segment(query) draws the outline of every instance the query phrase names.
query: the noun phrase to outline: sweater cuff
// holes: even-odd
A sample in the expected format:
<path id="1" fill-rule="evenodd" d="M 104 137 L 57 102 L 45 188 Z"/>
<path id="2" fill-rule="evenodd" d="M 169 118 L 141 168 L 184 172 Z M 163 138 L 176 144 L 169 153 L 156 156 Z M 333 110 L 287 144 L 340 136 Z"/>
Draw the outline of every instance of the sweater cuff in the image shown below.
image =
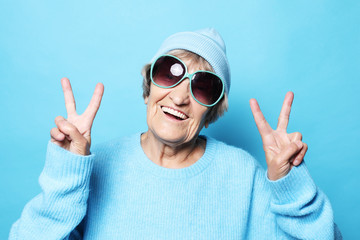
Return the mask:
<path id="1" fill-rule="evenodd" d="M 87 156 L 79 155 L 73 153 L 49 141 L 47 151 L 45 165 L 43 173 L 45 173 L 55 179 L 64 179 L 71 178 L 75 176 L 79 177 L 80 179 L 84 177 L 86 178 L 91 172 L 95 155 L 93 154 Z"/>
<path id="2" fill-rule="evenodd" d="M 288 174 L 282 178 L 275 181 L 269 180 L 267 176 L 267 171 L 265 172 L 267 181 L 268 181 L 272 192 L 273 198 L 272 202 L 278 204 L 283 204 L 292 203 L 304 198 L 307 195 L 313 195 L 316 191 L 316 186 L 303 160 L 299 166 L 294 166 Z"/>

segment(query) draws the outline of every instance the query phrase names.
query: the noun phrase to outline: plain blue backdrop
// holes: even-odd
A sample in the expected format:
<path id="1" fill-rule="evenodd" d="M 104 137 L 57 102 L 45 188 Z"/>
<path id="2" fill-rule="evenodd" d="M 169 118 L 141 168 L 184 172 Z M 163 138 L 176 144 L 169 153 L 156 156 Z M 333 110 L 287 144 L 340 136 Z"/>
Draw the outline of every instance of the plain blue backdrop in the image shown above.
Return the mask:
<path id="1" fill-rule="evenodd" d="M 360 239 L 360 173 L 360 126 L 360 98 L 358 93 L 360 89 L 360 1 L 309 0 L 305 1 L 276 1 L 272 0 L 252 1 L 190 1 L 138 1 L 34 1 L 0 0 L 0 105 L 1 109 L 0 126 L 1 137 L 0 174 L 0 239 L 6 239 L 11 225 L 20 215 L 24 205 L 40 191 L 37 180 L 42 169 L 50 130 L 54 126 L 54 118 L 59 115 L 66 116 L 60 81 L 62 77 L 70 77 L 79 113 L 85 110 L 97 82 L 102 82 L 105 86 L 104 98 L 93 127 L 92 138 L 94 144 L 113 138 L 147 130 L 145 118 L 145 107 L 142 97 L 140 70 L 152 57 L 165 37 L 178 31 L 195 30 L 205 27 L 214 27 L 221 33 L 226 43 L 232 75 L 232 86 L 229 97 L 229 111 L 222 118 L 203 133 L 247 150 L 265 166 L 262 143 L 249 107 L 249 98 L 256 98 L 270 124 L 275 128 L 284 96 L 289 89 L 295 94 L 288 132 L 300 131 L 309 147 L 305 160 L 316 183 L 328 196 L 333 206 L 335 219 L 345 239 Z"/>

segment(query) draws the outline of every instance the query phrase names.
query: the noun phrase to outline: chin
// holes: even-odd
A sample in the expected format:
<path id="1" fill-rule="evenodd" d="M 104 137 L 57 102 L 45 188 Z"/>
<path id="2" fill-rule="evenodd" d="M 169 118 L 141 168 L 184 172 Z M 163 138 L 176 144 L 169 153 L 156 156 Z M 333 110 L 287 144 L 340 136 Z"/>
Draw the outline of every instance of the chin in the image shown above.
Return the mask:
<path id="1" fill-rule="evenodd" d="M 165 143 L 169 143 L 176 144 L 176 143 L 181 144 L 191 141 L 192 138 L 189 138 L 187 134 L 183 132 L 176 130 L 171 130 L 164 128 L 159 131 L 155 132 L 155 134 L 159 139 L 161 141 Z"/>

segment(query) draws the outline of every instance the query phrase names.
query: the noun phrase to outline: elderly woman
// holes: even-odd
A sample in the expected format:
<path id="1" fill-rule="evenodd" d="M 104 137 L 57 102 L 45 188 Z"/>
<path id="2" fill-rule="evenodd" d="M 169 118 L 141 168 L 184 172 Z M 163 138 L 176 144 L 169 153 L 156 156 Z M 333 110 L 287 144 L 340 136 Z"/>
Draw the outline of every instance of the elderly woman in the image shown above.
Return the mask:
<path id="1" fill-rule="evenodd" d="M 49 142 L 45 166 L 39 180 L 43 192 L 27 204 L 20 219 L 12 226 L 9 239 L 251 239 L 340 239 L 341 235 L 333 221 L 333 213 L 328 199 L 316 186 L 310 176 L 303 161 L 308 146 L 302 140 L 301 133 L 286 133 L 293 96 L 291 92 L 286 94 L 276 131 L 272 129 L 265 119 L 255 99 L 249 100 L 256 124 L 261 135 L 268 167 L 267 172 L 245 151 L 225 144 L 209 137 L 199 135 L 200 131 L 221 116 L 228 108 L 227 96 L 230 86 L 230 73 L 223 40 L 214 29 L 205 29 L 194 32 L 183 32 L 175 34 L 166 39 L 150 63 L 143 68 L 143 95 L 147 109 L 148 130 L 130 137 L 111 141 L 100 145 L 90 150 L 92 124 L 100 104 L 104 89 L 102 84 L 97 85 L 89 106 L 82 115 L 77 115 L 72 91 L 68 78 L 61 79 L 68 116 L 55 118 L 56 128 L 51 129 L 51 142 Z"/>

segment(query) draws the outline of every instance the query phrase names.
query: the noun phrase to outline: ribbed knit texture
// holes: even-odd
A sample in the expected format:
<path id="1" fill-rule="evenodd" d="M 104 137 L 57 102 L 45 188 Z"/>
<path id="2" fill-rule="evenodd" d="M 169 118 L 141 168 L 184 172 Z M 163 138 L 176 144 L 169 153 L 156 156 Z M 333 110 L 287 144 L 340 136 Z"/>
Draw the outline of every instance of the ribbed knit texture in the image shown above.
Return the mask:
<path id="1" fill-rule="evenodd" d="M 328 199 L 316 186 L 310 176 L 304 163 L 292 169 L 288 175 L 277 181 L 269 181 L 264 170 L 249 154 L 242 150 L 207 137 L 206 151 L 198 161 L 189 167 L 181 169 L 169 169 L 158 166 L 146 157 L 140 145 L 140 133 L 128 138 L 119 139 L 97 146 L 91 155 L 86 157 L 75 155 L 49 142 L 45 167 L 39 179 L 43 192 L 28 203 L 24 209 L 20 219 L 12 226 L 9 240 L 44 239 L 48 240 L 55 239 L 179 239 L 333 239 L 342 239 L 333 221 L 333 213 Z"/>

